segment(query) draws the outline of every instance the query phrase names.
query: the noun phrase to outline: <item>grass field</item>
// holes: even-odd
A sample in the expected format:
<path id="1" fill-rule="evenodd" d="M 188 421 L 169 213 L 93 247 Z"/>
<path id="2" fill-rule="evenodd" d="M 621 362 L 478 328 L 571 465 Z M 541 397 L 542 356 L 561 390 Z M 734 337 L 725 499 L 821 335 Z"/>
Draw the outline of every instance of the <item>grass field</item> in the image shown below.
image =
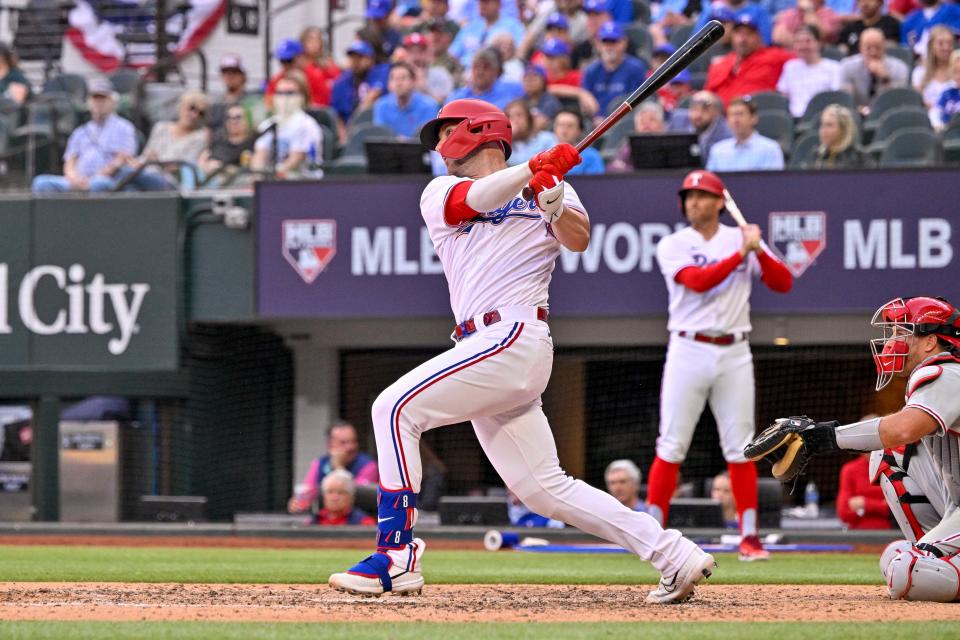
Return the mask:
<path id="1" fill-rule="evenodd" d="M 301 624 L 292 622 L 102 621 L 30 620 L 18 621 L 0 620 L 0 640 L 61 639 L 65 640 L 131 638 L 150 640 L 191 638 L 258 639 L 297 639 L 380 638 L 423 640 L 428 638 L 509 640 L 549 638 L 764 639 L 791 640 L 803 638 L 836 639 L 960 638 L 960 624 L 955 620 L 897 622 L 897 618 L 880 622 L 754 622 L 684 620 L 633 622 L 425 622 L 376 622 L 375 614 L 361 621 Z M 77 582 L 233 584 L 323 584 L 331 572 L 344 569 L 363 555 L 355 550 L 249 549 L 50 546 L 0 546 L 0 582 Z M 428 551 L 425 574 L 429 585 L 537 584 L 598 585 L 651 585 L 657 574 L 646 564 L 626 555 L 563 555 L 472 551 Z M 732 555 L 718 554 L 719 567 L 710 585 L 881 585 L 875 554 L 780 554 L 767 563 L 741 563 Z"/>

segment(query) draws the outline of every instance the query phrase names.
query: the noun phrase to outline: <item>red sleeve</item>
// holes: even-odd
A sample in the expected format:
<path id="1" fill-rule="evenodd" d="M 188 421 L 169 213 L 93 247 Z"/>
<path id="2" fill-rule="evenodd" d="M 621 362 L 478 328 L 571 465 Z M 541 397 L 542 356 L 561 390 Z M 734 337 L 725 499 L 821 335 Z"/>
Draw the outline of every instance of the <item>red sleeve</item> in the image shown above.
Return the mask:
<path id="1" fill-rule="evenodd" d="M 884 497 L 871 497 L 865 496 L 865 515 L 870 515 L 886 517 L 889 512 L 888 506 Z M 882 495 L 882 489 L 874 486 L 870 489 L 879 489 Z"/>
<path id="2" fill-rule="evenodd" d="M 451 188 L 446 199 L 444 209 L 444 221 L 451 226 L 457 226 L 461 223 L 470 220 L 480 214 L 468 206 L 465 201 L 468 192 L 472 184 L 472 181 L 462 181 Z"/>
<path id="3" fill-rule="evenodd" d="M 722 261 L 709 265 L 684 267 L 675 275 L 674 280 L 680 284 L 698 293 L 703 293 L 720 284 L 741 262 L 743 258 L 738 251 Z"/>
<path id="4" fill-rule="evenodd" d="M 757 251 L 758 260 L 761 267 L 761 280 L 766 284 L 768 288 L 776 292 L 783 293 L 789 292 L 792 287 L 793 281 L 792 275 L 786 266 L 780 261 L 765 250 Z"/>
<path id="5" fill-rule="evenodd" d="M 852 491 L 855 489 L 851 485 L 855 484 L 855 474 L 857 470 L 856 465 L 848 463 L 841 468 L 839 488 L 836 500 L 836 508 L 839 519 L 846 524 L 852 524 L 856 522 L 858 517 L 849 507 L 849 501 L 852 496 Z"/>
<path id="6" fill-rule="evenodd" d="M 268 81 L 265 91 L 265 96 L 272 96 L 275 92 L 276 85 L 283 73 L 278 73 Z"/>

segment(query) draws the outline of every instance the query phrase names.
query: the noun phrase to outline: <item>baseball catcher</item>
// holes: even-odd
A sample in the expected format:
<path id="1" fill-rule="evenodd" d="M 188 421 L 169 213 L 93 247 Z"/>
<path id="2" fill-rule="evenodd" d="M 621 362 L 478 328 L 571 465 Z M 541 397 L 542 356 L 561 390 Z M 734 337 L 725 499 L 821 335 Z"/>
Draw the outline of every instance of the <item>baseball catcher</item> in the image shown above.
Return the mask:
<path id="1" fill-rule="evenodd" d="M 745 448 L 745 456 L 750 460 L 766 459 L 773 464 L 773 476 L 787 483 L 797 477 L 814 455 L 837 450 L 871 452 L 870 479 L 879 483 L 906 539 L 892 543 L 881 553 L 880 564 L 891 599 L 949 602 L 960 600 L 960 522 L 960 311 L 941 297 L 898 298 L 878 308 L 870 324 L 881 331 L 881 337 L 870 340 L 878 375 L 876 390 L 884 388 L 894 377 L 907 378 L 904 408 L 894 414 L 841 426 L 836 421 L 818 422 L 804 416 L 778 419 Z"/>

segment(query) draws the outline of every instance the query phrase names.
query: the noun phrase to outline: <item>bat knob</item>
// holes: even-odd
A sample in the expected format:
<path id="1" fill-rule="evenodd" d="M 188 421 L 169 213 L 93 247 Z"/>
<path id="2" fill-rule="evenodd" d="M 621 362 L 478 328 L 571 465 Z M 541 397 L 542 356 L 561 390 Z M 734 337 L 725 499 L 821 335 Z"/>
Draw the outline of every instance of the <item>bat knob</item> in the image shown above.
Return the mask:
<path id="1" fill-rule="evenodd" d="M 529 201 L 533 200 L 535 194 L 533 189 L 529 186 L 525 186 L 522 191 L 522 196 L 524 200 Z"/>

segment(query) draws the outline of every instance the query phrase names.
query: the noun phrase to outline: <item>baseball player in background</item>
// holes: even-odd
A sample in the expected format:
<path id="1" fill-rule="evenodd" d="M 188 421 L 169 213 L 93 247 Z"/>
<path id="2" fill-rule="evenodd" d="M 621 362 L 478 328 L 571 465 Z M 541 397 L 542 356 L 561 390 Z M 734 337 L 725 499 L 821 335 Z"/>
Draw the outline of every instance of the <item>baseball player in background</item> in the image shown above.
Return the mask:
<path id="1" fill-rule="evenodd" d="M 457 322 L 453 335 L 455 346 L 404 375 L 377 398 L 371 410 L 377 445 L 380 482 L 376 552 L 344 572 L 330 576 L 331 587 L 356 594 L 378 596 L 385 592 L 419 593 L 424 583 L 421 567 L 425 546 L 414 534 L 421 477 L 419 442 L 424 431 L 469 420 L 487 457 L 510 490 L 537 514 L 562 521 L 620 545 L 652 563 L 661 572 L 661 583 L 647 597 L 648 603 L 682 602 L 715 565 L 713 558 L 675 530 L 664 530 L 652 517 L 630 510 L 608 494 L 566 475 L 559 465 L 556 446 L 540 401 L 552 369 L 553 345 L 547 321 L 548 287 L 560 247 L 582 252 L 589 243 L 589 218 L 574 189 L 563 181 L 564 175 L 581 160 L 571 145 L 558 145 L 520 165 L 507 168 L 512 139 L 509 120 L 498 108 L 484 101 L 466 99 L 450 102 L 420 131 L 422 144 L 441 153 L 450 175 L 432 179 L 421 196 L 421 212 L 448 282 L 452 309 Z M 527 183 L 534 189 L 534 200 L 528 202 L 519 195 Z"/>
<path id="2" fill-rule="evenodd" d="M 660 424 L 655 457 L 649 473 L 647 501 L 649 513 L 662 524 L 667 524 L 671 497 L 675 489 L 679 469 L 687 454 L 699 418 L 707 401 L 716 419 L 723 454 L 727 464 L 741 533 L 740 560 L 765 560 L 768 556 L 757 535 L 757 473 L 754 464 L 744 459 L 743 447 L 754 436 L 754 377 L 752 356 L 747 339 L 750 331 L 749 302 L 753 277 L 758 276 L 772 290 L 785 293 L 793 286 L 790 271 L 761 244 L 761 228 L 751 224 L 740 228 L 719 223 L 724 209 L 724 184 L 714 173 L 698 170 L 686 175 L 679 192 L 681 209 L 690 225 L 662 239 L 657 246 L 657 261 L 666 280 L 669 297 L 669 343 L 663 375 L 660 402 Z"/>
<path id="3" fill-rule="evenodd" d="M 894 377 L 906 378 L 905 407 L 896 413 L 841 426 L 836 421 L 816 422 L 804 416 L 780 419 L 750 443 L 744 453 L 751 459 L 767 458 L 774 463 L 774 476 L 785 482 L 795 479 L 814 455 L 841 450 L 871 452 L 870 474 L 874 481 L 878 481 L 906 539 L 889 544 L 879 559 L 890 599 L 948 602 L 960 600 L 960 412 L 960 311 L 941 297 L 896 298 L 878 309 L 870 324 L 881 331 L 881 337 L 870 340 L 878 375 L 876 389 L 883 389 Z"/>

